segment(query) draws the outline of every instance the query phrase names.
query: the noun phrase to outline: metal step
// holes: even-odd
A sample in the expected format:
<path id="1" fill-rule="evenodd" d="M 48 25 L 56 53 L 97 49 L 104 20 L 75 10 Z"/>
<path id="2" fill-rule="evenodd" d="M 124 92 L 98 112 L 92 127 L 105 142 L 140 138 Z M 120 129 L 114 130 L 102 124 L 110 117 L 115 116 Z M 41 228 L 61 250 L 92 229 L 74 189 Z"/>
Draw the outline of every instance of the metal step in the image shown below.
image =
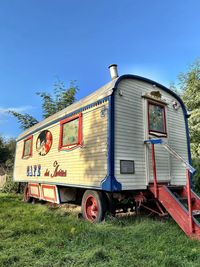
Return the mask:
<path id="1" fill-rule="evenodd" d="M 179 201 L 185 202 L 188 203 L 188 198 L 186 197 L 179 197 Z M 195 202 L 195 198 L 191 198 L 191 203 L 193 204 Z"/>
<path id="2" fill-rule="evenodd" d="M 193 217 L 194 216 L 200 215 L 200 210 L 193 210 L 192 213 Z"/>
<path id="3" fill-rule="evenodd" d="M 168 189 L 173 192 L 173 191 L 177 192 L 175 191 L 180 191 L 184 189 L 184 186 L 180 186 L 170 185 L 166 187 L 168 188 Z"/>

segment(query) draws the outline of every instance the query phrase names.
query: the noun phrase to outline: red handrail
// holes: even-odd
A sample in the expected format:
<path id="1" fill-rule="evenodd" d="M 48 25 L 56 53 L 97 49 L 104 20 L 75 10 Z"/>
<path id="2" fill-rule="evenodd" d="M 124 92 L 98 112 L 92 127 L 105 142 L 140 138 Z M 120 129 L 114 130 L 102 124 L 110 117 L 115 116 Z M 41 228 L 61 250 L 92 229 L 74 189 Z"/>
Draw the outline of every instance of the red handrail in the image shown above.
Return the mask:
<path id="1" fill-rule="evenodd" d="M 156 168 L 155 153 L 155 148 L 153 142 L 152 145 L 152 167 L 153 171 L 154 183 L 154 194 L 155 198 L 158 198 L 158 193 L 157 178 Z"/>
<path id="2" fill-rule="evenodd" d="M 187 190 L 188 204 L 189 220 L 189 228 L 191 233 L 193 233 L 193 225 L 192 210 L 191 194 L 191 186 L 190 173 L 188 169 L 186 169 L 187 185 Z"/>
<path id="3" fill-rule="evenodd" d="M 192 234 L 194 230 L 193 220 L 192 211 L 191 191 L 191 187 L 190 172 L 193 173 L 195 172 L 195 169 L 186 161 L 175 151 L 168 145 L 165 143 L 160 139 L 151 139 L 149 140 L 145 140 L 145 143 L 150 143 L 152 146 L 152 165 L 154 181 L 154 194 L 155 198 L 158 198 L 158 188 L 157 177 L 156 168 L 155 153 L 155 149 L 154 145 L 157 144 L 162 144 L 165 149 L 176 158 L 182 162 L 183 162 L 186 169 L 187 187 L 188 208 L 189 221 L 189 225 L 190 233 Z"/>

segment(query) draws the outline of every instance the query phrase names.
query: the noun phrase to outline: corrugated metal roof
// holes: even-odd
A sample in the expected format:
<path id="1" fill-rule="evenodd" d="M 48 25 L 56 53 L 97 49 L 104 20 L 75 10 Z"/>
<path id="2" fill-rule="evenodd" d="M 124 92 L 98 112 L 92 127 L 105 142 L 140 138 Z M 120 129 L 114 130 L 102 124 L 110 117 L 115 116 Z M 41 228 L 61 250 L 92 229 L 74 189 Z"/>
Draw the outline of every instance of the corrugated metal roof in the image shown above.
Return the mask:
<path id="1" fill-rule="evenodd" d="M 97 101 L 106 97 L 112 94 L 115 84 L 118 79 L 119 78 L 116 78 L 103 86 L 89 95 L 83 98 L 69 106 L 62 110 L 47 118 L 33 126 L 28 129 L 22 133 L 18 136 L 17 141 L 22 138 L 30 134 L 43 126 L 47 125 L 52 121 L 56 120 L 56 119 L 64 116 L 72 112 Z"/>

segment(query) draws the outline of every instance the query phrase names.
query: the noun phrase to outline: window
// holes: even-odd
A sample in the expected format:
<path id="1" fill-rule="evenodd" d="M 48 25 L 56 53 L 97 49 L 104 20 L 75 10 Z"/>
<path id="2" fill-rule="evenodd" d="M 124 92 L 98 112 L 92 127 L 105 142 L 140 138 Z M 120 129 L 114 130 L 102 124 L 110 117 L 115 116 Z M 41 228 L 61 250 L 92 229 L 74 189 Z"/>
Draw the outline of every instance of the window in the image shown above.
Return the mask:
<path id="1" fill-rule="evenodd" d="M 60 122 L 60 134 L 59 149 L 71 149 L 82 144 L 82 113 L 75 115 Z"/>
<path id="2" fill-rule="evenodd" d="M 166 128 L 166 121 L 165 106 L 159 103 L 151 102 L 149 100 L 148 105 L 148 120 L 149 130 L 149 134 L 162 134 L 160 135 L 165 136 L 167 135 Z"/>
<path id="3" fill-rule="evenodd" d="M 30 158 L 28 157 L 32 156 L 32 146 L 33 136 L 31 136 L 26 139 L 24 141 L 23 153 L 22 158 Z"/>
<path id="4" fill-rule="evenodd" d="M 36 149 L 39 155 L 44 156 L 50 151 L 52 144 L 53 139 L 52 134 L 49 130 L 43 130 L 39 135 L 36 142 Z"/>

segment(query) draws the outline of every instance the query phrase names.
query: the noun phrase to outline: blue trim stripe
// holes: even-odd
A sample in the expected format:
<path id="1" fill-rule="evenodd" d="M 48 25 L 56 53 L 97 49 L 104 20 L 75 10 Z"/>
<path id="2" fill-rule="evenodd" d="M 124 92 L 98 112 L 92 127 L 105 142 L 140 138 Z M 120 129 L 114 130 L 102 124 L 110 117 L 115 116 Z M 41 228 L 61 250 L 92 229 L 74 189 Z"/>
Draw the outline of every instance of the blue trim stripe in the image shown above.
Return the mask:
<path id="1" fill-rule="evenodd" d="M 114 121 L 115 123 L 114 116 L 115 115 L 114 108 L 114 95 L 112 94 L 109 98 L 108 120 L 108 172 L 106 177 L 101 183 L 102 189 L 106 191 L 112 191 L 110 192 L 116 191 L 120 191 L 122 190 L 122 186 L 121 183 L 118 182 L 115 177 L 115 166 L 114 161 L 115 163 L 114 154 Z"/>
<path id="2" fill-rule="evenodd" d="M 145 140 L 144 143 L 158 144 L 162 144 L 163 143 L 162 139 L 148 139 L 150 140 Z"/>
<path id="3" fill-rule="evenodd" d="M 59 186 L 56 186 L 58 194 L 59 205 L 61 202 L 61 197 L 60 190 Z"/>
<path id="4" fill-rule="evenodd" d="M 35 129 L 21 138 L 16 140 L 18 141 L 16 142 L 18 142 L 35 133 L 36 132 L 48 127 L 64 119 L 72 116 L 86 110 L 99 105 L 108 100 L 108 96 L 106 97 L 105 97 L 97 101 L 87 105 L 83 107 L 73 111 L 74 112 L 68 113 L 68 114 L 51 121 L 50 122 L 43 125 Z"/>
<path id="5" fill-rule="evenodd" d="M 108 176 L 114 177 L 114 101 L 113 96 L 112 94 L 109 98 L 109 114 L 108 131 L 109 135 L 108 146 L 109 156 L 108 172 Z"/>

